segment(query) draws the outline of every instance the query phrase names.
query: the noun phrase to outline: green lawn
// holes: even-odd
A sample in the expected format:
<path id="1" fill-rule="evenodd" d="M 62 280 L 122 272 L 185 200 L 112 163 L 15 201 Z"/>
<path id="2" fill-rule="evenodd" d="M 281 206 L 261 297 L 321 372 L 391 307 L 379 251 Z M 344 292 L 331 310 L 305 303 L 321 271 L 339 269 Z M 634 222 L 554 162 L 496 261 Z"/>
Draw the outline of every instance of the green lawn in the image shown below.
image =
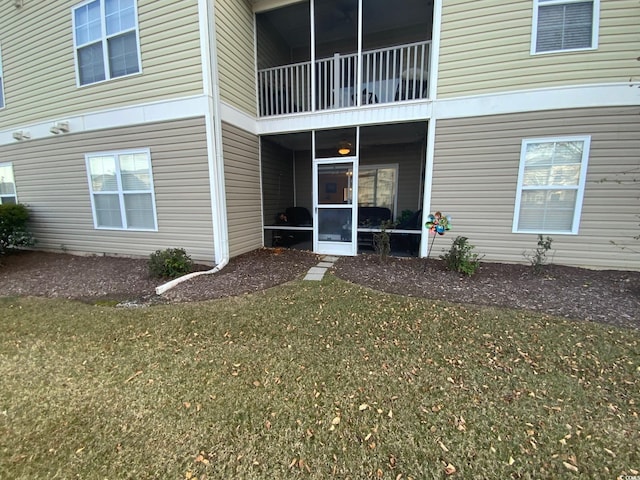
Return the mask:
<path id="1" fill-rule="evenodd" d="M 640 471 L 640 332 L 516 311 L 461 306 L 376 293 L 327 276 L 322 283 L 297 282 L 249 296 L 192 304 L 124 309 L 59 300 L 0 298 L 0 479 L 108 479 L 337 478 L 341 479 L 520 478 L 614 478 Z"/>

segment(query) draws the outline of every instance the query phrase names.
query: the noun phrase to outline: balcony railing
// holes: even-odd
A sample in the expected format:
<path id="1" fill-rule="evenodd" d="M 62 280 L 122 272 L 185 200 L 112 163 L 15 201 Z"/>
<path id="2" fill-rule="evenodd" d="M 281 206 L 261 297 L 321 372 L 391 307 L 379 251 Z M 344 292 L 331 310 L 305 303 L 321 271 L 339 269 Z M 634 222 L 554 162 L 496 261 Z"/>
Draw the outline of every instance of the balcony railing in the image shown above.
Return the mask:
<path id="1" fill-rule="evenodd" d="M 260 116 L 268 116 L 351 107 L 377 103 L 388 103 L 428 98 L 428 71 L 431 41 L 421 42 L 363 52 L 361 83 L 358 87 L 357 62 L 357 54 L 336 54 L 332 57 L 316 60 L 313 71 L 316 79 L 315 98 L 311 94 L 311 61 L 258 70 L 258 85 L 260 108 Z"/>

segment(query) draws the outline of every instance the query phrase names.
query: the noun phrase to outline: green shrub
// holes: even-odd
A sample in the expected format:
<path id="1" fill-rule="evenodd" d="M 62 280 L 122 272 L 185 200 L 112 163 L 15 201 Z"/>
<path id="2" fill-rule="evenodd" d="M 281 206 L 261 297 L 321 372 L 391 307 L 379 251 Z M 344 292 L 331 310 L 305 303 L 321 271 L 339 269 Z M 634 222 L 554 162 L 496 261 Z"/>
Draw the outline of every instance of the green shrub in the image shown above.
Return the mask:
<path id="1" fill-rule="evenodd" d="M 463 236 L 457 236 L 448 252 L 439 257 L 444 260 L 447 270 L 454 271 L 470 276 L 474 274 L 480 267 L 480 257 L 471 251 L 476 247 L 468 243 L 468 238 Z"/>
<path id="2" fill-rule="evenodd" d="M 395 223 L 389 220 L 383 222 L 381 222 L 380 227 L 381 231 L 373 234 L 373 243 L 375 252 L 377 253 L 381 262 L 385 262 L 391 251 L 390 233 L 386 230 L 394 228 Z"/>
<path id="3" fill-rule="evenodd" d="M 549 261 L 547 255 L 551 247 L 552 242 L 552 238 L 548 236 L 544 239 L 543 235 L 539 234 L 537 244 L 538 246 L 532 254 L 525 251 L 523 255 L 528 259 L 532 266 L 534 274 L 538 275 L 542 272 L 543 268 Z"/>
<path id="4" fill-rule="evenodd" d="M 163 278 L 175 278 L 191 272 L 193 269 L 193 263 L 190 257 L 183 248 L 169 248 L 164 250 L 158 250 L 150 255 L 149 264 L 149 272 L 151 276 Z"/>
<path id="5" fill-rule="evenodd" d="M 32 246 L 35 242 L 32 234 L 27 227 L 27 223 L 29 219 L 29 212 L 26 206 L 22 204 L 0 204 L 0 254 L 4 254 L 8 250 L 12 248 Z"/>

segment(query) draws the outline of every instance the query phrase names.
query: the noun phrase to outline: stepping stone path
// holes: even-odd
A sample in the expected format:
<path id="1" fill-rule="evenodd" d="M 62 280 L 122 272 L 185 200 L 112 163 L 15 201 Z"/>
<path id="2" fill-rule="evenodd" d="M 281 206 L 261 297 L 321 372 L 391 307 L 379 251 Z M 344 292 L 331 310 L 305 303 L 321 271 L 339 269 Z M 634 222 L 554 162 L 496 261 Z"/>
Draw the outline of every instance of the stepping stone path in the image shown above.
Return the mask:
<path id="1" fill-rule="evenodd" d="M 338 259 L 338 257 L 332 256 L 323 256 L 317 266 L 310 268 L 308 272 L 304 278 L 304 280 L 315 281 L 321 281 L 328 268 L 331 268 Z"/>

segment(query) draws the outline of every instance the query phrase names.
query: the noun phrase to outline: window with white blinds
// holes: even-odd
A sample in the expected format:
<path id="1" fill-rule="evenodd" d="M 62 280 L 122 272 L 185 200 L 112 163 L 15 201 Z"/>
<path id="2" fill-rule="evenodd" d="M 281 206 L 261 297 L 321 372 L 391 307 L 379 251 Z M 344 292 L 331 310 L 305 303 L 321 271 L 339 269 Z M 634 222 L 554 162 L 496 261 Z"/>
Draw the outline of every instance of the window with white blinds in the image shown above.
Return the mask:
<path id="1" fill-rule="evenodd" d="M 543 139 L 524 139 L 522 145 L 513 228 L 513 232 L 524 233 L 561 233 L 574 234 L 578 232 L 585 183 L 590 141 L 590 136 Z"/>
<path id="2" fill-rule="evenodd" d="M 87 169 L 95 229 L 157 230 L 157 222 L 151 163 L 150 150 L 140 150 L 86 154 Z"/>
<path id="3" fill-rule="evenodd" d="M 562 51 L 592 49 L 597 48 L 599 0 L 534 0 L 534 10 L 532 48 L 532 53 L 542 53 Z"/>

